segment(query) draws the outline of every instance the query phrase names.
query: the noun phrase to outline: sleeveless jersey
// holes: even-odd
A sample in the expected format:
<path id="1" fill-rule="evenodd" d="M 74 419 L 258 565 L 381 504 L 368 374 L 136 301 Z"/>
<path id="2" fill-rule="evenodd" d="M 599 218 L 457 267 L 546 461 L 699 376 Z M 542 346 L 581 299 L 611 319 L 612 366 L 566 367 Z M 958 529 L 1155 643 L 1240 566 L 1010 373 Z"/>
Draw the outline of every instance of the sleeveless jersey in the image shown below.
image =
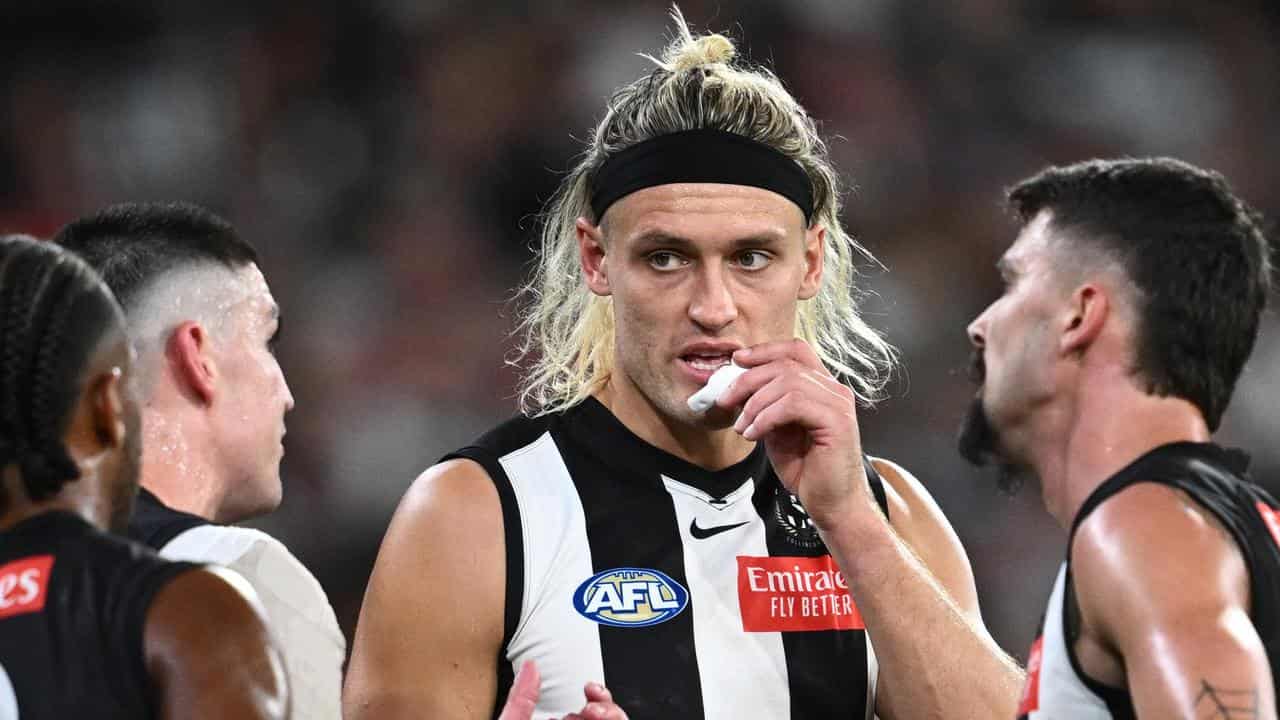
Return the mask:
<path id="1" fill-rule="evenodd" d="M 633 720 L 652 718 L 871 718 L 878 665 L 844 578 L 797 500 L 780 485 L 761 444 L 739 464 L 714 472 L 692 465 L 639 439 L 594 398 L 561 413 L 511 421 L 447 458 L 468 458 L 482 465 L 497 487 L 503 514 L 507 563 L 505 627 L 495 711 L 501 707 L 517 667 L 526 660 L 535 660 L 543 681 L 535 718 L 558 716 L 581 709 L 585 682 L 603 682 Z M 867 462 L 869 483 L 882 508 L 886 507 L 881 479 Z"/>
<path id="2" fill-rule="evenodd" d="M 347 644 L 321 584 L 281 542 L 259 530 L 211 523 L 198 516 L 167 507 L 153 493 L 141 488 L 128 529 L 130 537 L 156 550 L 164 558 L 222 565 L 242 575 L 253 587 L 265 611 L 272 634 L 283 653 L 290 688 L 292 716 L 296 720 L 340 720 L 342 671 Z"/>
<path id="3" fill-rule="evenodd" d="M 1088 497 L 1073 521 L 1066 558 L 1058 575 L 1046 612 L 1041 636 L 1033 645 L 1028 664 L 1028 682 L 1018 715 L 1029 720 L 1098 720 L 1135 718 L 1132 702 L 1128 689 L 1106 686 L 1085 674 L 1073 650 L 1080 628 L 1079 610 L 1071 580 L 1070 543 L 1083 520 L 1109 498 L 1131 485 L 1144 482 L 1160 483 L 1178 489 L 1213 515 L 1233 537 L 1249 571 L 1251 620 L 1266 650 L 1274 679 L 1280 681 L 1280 515 L 1277 503 L 1268 493 L 1246 479 L 1247 458 L 1243 453 L 1210 444 L 1180 442 L 1155 448 L 1107 480 Z"/>
<path id="4" fill-rule="evenodd" d="M 141 546 L 102 532 L 71 512 L 49 511 L 27 519 L 0 534 L 0 720 L 37 720 L 61 718 L 131 720 L 154 717 L 151 685 L 146 671 L 143 638 L 146 614 L 156 593 L 175 576 L 197 566 L 165 561 Z"/>

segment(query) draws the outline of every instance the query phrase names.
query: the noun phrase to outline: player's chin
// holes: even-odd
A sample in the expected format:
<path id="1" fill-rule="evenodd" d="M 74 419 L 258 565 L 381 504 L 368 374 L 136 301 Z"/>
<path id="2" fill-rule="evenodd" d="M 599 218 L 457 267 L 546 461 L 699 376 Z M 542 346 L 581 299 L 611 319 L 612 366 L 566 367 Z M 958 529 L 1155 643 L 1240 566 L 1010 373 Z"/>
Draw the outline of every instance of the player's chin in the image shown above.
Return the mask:
<path id="1" fill-rule="evenodd" d="M 710 430 L 721 430 L 729 428 L 734 425 L 736 418 L 736 413 L 732 410 L 726 409 L 714 404 L 705 414 L 695 415 L 696 424 Z"/>

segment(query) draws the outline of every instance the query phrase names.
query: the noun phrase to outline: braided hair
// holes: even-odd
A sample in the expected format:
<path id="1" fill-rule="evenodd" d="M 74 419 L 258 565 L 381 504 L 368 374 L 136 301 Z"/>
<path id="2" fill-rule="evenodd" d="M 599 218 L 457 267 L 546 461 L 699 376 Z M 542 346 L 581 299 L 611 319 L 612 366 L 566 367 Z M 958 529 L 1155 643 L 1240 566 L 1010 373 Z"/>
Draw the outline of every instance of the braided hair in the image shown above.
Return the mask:
<path id="1" fill-rule="evenodd" d="M 34 502 L 55 496 L 65 484 L 79 478 L 79 471 L 62 440 L 82 385 L 82 376 L 103 338 L 114 332 L 124 333 L 124 318 L 111 293 L 89 266 L 66 250 L 24 235 L 0 236 L 0 467 L 18 466 L 27 496 Z M 0 485 L 0 511 L 9 503 Z"/>

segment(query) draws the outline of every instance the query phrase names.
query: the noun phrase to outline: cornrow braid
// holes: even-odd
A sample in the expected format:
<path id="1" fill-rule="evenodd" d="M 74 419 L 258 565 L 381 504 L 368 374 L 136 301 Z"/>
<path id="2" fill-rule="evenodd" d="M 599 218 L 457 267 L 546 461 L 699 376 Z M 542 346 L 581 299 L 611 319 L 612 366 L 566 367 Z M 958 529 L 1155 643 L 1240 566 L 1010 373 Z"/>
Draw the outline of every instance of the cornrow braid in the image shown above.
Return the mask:
<path id="1" fill-rule="evenodd" d="M 59 418 L 53 416 L 53 396 L 56 392 L 55 361 L 63 343 L 65 327 L 71 309 L 79 298 L 77 294 L 65 290 L 75 282 L 75 276 L 67 273 L 60 278 L 51 280 L 48 295 L 53 298 L 47 317 L 40 325 L 43 329 L 34 347 L 33 379 L 30 389 L 30 421 L 27 425 L 29 453 L 22 460 L 22 472 L 26 491 L 33 500 L 43 499 L 45 495 L 55 493 L 62 483 L 78 477 L 79 472 L 61 439 Z M 55 290 L 54 283 L 60 284 Z"/>
<path id="2" fill-rule="evenodd" d="M 124 333 L 124 317 L 109 290 L 84 262 L 57 246 L 23 236 L 0 237 L 0 466 L 17 465 L 25 491 L 33 502 L 55 496 L 66 483 L 78 479 L 80 473 L 61 439 L 80 394 L 81 378 L 102 339 L 112 332 Z M 9 498 L 0 493 L 0 512 L 8 505 Z"/>

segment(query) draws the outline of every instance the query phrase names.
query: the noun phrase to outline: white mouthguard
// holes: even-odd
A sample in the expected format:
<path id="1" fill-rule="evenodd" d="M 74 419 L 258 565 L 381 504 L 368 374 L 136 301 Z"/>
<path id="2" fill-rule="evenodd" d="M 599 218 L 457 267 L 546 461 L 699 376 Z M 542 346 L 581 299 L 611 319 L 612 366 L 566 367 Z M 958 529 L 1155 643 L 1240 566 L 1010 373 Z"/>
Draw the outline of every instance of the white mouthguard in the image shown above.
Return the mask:
<path id="1" fill-rule="evenodd" d="M 690 409 L 699 415 L 704 414 L 714 405 L 719 398 L 740 375 L 747 370 L 732 363 L 721 367 L 714 372 L 708 380 L 705 386 L 688 398 L 687 403 Z"/>

